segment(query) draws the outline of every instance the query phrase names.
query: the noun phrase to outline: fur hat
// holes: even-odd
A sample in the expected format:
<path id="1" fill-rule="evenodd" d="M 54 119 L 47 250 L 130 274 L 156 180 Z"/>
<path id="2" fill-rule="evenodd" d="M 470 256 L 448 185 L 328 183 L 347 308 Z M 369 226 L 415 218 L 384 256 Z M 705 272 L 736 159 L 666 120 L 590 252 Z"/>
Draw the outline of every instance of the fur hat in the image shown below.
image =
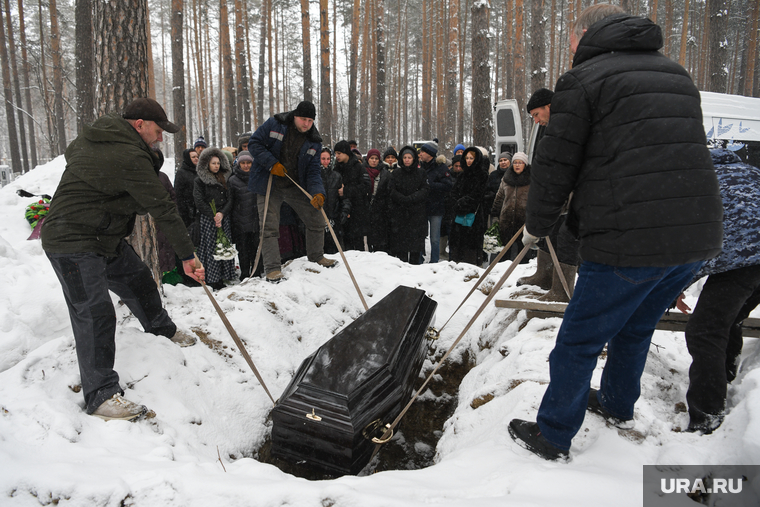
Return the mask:
<path id="1" fill-rule="evenodd" d="M 220 184 L 213 173 L 209 169 L 210 162 L 213 157 L 217 157 L 220 161 L 220 166 L 219 173 L 224 177 L 225 181 L 228 180 L 232 173 L 230 161 L 229 162 L 224 150 L 215 147 L 211 147 L 203 150 L 199 157 L 196 169 L 198 177 L 206 184 Z"/>
<path id="2" fill-rule="evenodd" d="M 527 104 L 526 108 L 529 114 L 533 110 L 550 104 L 553 96 L 554 92 L 545 88 L 539 88 L 532 94 Z"/>

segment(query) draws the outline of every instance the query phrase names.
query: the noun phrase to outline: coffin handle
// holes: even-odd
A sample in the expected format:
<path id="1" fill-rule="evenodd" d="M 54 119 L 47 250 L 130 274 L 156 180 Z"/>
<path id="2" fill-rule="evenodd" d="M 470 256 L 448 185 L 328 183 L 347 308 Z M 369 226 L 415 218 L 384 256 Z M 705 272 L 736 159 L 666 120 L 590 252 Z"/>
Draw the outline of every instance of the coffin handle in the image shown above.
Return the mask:
<path id="1" fill-rule="evenodd" d="M 322 420 L 323 419 L 319 416 L 315 414 L 315 410 L 316 409 L 312 408 L 312 412 L 311 414 L 307 413 L 306 416 L 307 418 L 318 422 Z"/>
<path id="2" fill-rule="evenodd" d="M 393 431 L 390 424 L 386 424 L 383 426 L 381 419 L 376 419 L 367 425 L 362 432 L 363 436 L 374 443 L 379 444 L 384 444 L 391 440 L 393 436 Z M 384 439 L 370 436 L 373 434 L 377 434 L 378 433 L 383 434 L 390 429 L 390 435 Z"/>
<path id="3" fill-rule="evenodd" d="M 426 333 L 426 337 L 430 340 L 437 340 L 440 336 L 440 331 L 434 327 L 430 326 L 432 327 L 428 327 Z"/>

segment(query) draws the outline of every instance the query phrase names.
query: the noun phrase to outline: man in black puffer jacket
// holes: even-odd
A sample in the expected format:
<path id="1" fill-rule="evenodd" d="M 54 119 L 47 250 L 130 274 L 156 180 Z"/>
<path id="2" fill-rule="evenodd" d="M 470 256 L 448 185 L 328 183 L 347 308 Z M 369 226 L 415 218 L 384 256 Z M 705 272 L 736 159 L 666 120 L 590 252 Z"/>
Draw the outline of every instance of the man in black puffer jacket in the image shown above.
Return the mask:
<path id="1" fill-rule="evenodd" d="M 572 69 L 559 79 L 551 105 L 551 120 L 537 151 L 532 170 L 524 244 L 534 243 L 550 233 L 570 192 L 574 192 L 567 224 L 580 237 L 582 261 L 579 278 L 550 357 L 550 382 L 538 412 L 537 423 L 514 420 L 508 425 L 511 436 L 525 447 L 545 459 L 566 459 L 572 439 L 580 428 L 587 408 L 619 427 L 631 427 L 642 375 L 654 327 L 670 304 L 706 260 L 720 253 L 722 238 L 722 203 L 703 128 L 699 93 L 686 71 L 660 53 L 662 37 L 660 28 L 648 19 L 626 15 L 617 5 L 597 4 L 581 12 L 571 35 L 571 47 L 575 53 Z M 590 390 L 590 380 L 599 355 L 607 344 L 607 359 L 599 390 Z"/>

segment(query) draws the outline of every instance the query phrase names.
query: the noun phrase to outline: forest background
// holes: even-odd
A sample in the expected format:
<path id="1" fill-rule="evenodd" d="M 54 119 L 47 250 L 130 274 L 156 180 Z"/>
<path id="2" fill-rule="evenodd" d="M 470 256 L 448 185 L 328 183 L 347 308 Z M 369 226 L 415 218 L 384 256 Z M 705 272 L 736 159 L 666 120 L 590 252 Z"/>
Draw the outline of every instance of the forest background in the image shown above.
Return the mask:
<path id="1" fill-rule="evenodd" d="M 235 146 L 238 135 L 254 129 L 272 114 L 292 109 L 304 97 L 317 104 L 317 124 L 327 147 L 342 139 L 356 139 L 363 152 L 372 147 L 402 146 L 413 140 L 439 138 L 441 151 L 449 157 L 455 144 L 493 145 L 492 109 L 496 100 L 514 97 L 523 108 L 533 89 L 553 86 L 560 74 L 570 69 L 569 30 L 580 11 L 595 1 L 585 0 L 210 0 L 0 0 L 0 63 L 2 67 L 4 108 L 0 108 L 0 158 L 18 174 L 61 155 L 83 125 L 110 111 L 119 110 L 130 98 L 147 94 L 157 99 L 182 130 L 163 144 L 166 157 L 173 157 L 201 134 L 211 146 Z M 760 69 L 757 46 L 759 0 L 620 0 L 625 11 L 650 18 L 662 27 L 665 40 L 663 53 L 687 68 L 700 90 L 760 97 Z"/>

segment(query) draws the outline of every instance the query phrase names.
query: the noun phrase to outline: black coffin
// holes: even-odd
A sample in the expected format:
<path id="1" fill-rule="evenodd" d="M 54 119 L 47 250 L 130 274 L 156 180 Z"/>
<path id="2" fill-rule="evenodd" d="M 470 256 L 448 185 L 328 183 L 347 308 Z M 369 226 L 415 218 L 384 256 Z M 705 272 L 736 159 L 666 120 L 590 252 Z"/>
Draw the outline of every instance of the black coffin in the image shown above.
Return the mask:
<path id="1" fill-rule="evenodd" d="M 427 347 L 426 332 L 432 321 L 437 303 L 426 296 L 423 290 L 400 286 L 328 341 L 304 361 L 272 411 L 272 455 L 315 468 L 330 474 L 357 474 L 367 465 L 375 445 L 363 435 L 363 430 L 375 421 L 391 423 L 411 397 L 414 383 L 422 367 Z"/>

